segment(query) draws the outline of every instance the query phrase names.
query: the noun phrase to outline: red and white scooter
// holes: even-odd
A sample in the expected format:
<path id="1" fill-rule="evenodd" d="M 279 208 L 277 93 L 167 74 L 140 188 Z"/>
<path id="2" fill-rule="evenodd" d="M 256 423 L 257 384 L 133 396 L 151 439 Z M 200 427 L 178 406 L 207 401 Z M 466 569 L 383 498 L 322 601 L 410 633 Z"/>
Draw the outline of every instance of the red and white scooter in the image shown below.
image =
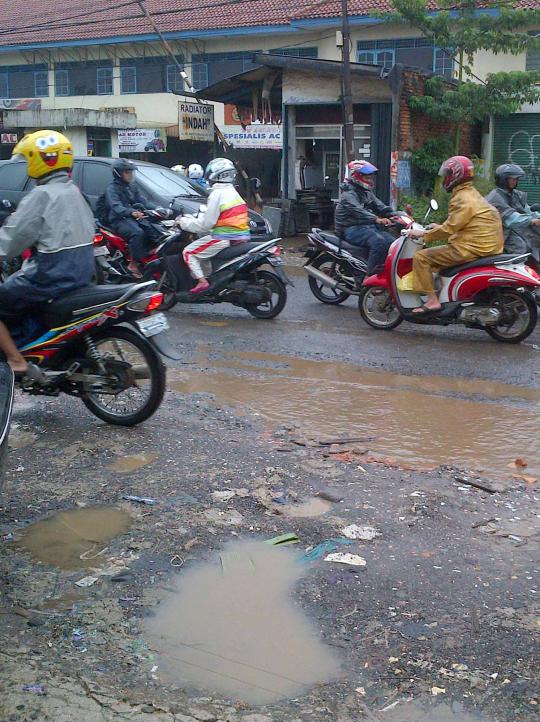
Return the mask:
<path id="1" fill-rule="evenodd" d="M 527 265 L 528 254 L 503 254 L 481 258 L 464 264 L 443 269 L 436 275 L 435 284 L 442 306 L 440 311 L 428 314 L 415 314 L 411 310 L 422 305 L 420 294 L 406 290 L 407 284 L 403 279 L 411 272 L 413 255 L 424 245 L 421 240 L 410 237 L 409 228 L 423 228 L 414 222 L 390 247 L 383 273 L 365 278 L 359 298 L 359 309 L 363 319 L 371 326 L 378 329 L 394 329 L 404 320 L 417 324 L 436 325 L 462 324 L 469 328 L 482 329 L 499 342 L 519 343 L 530 335 L 536 326 L 537 316 L 537 306 L 533 292 L 540 289 L 540 277 L 537 272 Z M 438 204 L 432 200 L 431 209 L 437 210 Z"/>

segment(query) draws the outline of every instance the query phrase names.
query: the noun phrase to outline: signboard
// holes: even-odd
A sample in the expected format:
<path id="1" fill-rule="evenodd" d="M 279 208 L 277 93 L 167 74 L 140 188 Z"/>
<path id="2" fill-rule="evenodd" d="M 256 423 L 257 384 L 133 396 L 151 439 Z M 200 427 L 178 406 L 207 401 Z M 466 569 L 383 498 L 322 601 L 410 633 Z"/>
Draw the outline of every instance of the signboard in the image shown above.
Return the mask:
<path id="1" fill-rule="evenodd" d="M 16 144 L 18 140 L 18 138 L 17 133 L 8 133 L 4 132 L 0 134 L 0 142 L 3 144 Z"/>
<path id="2" fill-rule="evenodd" d="M 118 130 L 118 134 L 119 152 L 124 153 L 161 152 L 166 152 L 167 138 L 164 129 L 128 129 L 126 130 Z"/>
<path id="3" fill-rule="evenodd" d="M 179 136 L 180 140 L 187 140 L 213 142 L 214 138 L 214 125 L 213 106 L 195 103 L 179 102 Z"/>
<path id="4" fill-rule="evenodd" d="M 0 110 L 37 110 L 41 109 L 41 99 L 30 98 L 30 99 L 0 99 Z"/>
<path id="5" fill-rule="evenodd" d="M 281 150 L 283 145 L 282 136 L 282 126 L 274 125 L 252 124 L 245 127 L 235 125 L 231 126 L 224 126 L 223 133 L 226 140 L 235 148 L 252 148 Z"/>

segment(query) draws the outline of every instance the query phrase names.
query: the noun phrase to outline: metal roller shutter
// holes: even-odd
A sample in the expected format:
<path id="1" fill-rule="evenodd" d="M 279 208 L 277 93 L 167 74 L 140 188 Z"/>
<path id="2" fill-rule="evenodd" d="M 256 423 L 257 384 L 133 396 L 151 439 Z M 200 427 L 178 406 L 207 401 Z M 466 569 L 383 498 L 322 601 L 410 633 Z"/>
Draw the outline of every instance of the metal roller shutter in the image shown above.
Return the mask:
<path id="1" fill-rule="evenodd" d="M 493 167 L 496 168 L 500 164 L 511 161 L 520 165 L 526 173 L 526 177 L 520 181 L 520 188 L 528 193 L 529 203 L 540 203 L 540 114 L 530 113 L 521 113 L 495 119 L 495 125 L 493 155 Z"/>

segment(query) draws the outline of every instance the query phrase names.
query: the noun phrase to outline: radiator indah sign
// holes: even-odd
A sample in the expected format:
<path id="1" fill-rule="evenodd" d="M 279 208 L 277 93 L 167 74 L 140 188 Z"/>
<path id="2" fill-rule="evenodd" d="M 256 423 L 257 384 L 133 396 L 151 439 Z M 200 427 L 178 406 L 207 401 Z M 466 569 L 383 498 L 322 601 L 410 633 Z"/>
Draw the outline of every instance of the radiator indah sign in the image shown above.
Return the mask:
<path id="1" fill-rule="evenodd" d="M 179 102 L 179 138 L 182 140 L 205 141 L 213 142 L 214 138 L 214 127 L 213 106 L 194 103 Z"/>

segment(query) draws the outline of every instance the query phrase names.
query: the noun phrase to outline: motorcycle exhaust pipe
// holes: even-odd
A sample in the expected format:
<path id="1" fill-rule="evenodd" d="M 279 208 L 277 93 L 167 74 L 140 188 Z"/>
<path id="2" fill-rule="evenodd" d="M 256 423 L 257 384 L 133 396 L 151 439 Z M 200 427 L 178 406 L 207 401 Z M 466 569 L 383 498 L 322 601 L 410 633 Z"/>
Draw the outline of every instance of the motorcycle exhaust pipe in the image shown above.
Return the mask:
<path id="1" fill-rule="evenodd" d="M 339 283 L 326 274 L 308 264 L 304 266 L 305 271 L 312 277 L 318 280 L 322 285 L 330 288 L 334 290 L 339 287 Z"/>

